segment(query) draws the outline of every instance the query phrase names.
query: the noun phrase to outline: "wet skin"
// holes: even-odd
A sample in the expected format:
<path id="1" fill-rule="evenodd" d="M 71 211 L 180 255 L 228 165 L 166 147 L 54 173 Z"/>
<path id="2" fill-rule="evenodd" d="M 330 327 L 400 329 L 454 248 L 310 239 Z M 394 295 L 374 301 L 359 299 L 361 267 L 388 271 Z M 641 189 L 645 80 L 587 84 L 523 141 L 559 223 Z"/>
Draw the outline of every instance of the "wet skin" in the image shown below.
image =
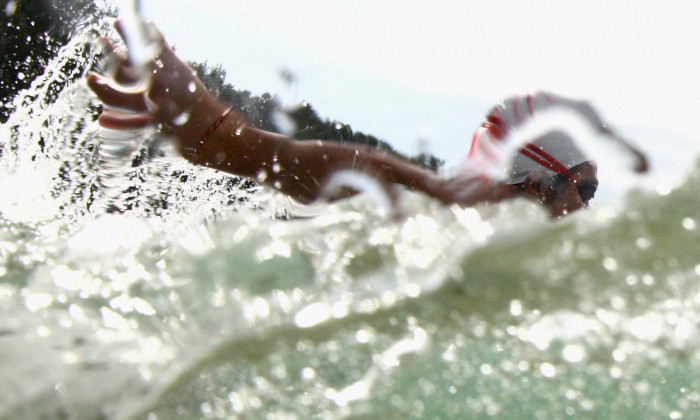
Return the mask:
<path id="1" fill-rule="evenodd" d="M 598 186 L 597 169 L 596 165 L 591 162 L 584 162 L 570 169 L 570 171 L 574 176 L 573 180 L 561 175 L 549 175 L 543 171 L 536 171 L 530 174 L 523 183 L 515 186 L 527 197 L 534 199 L 547 207 L 552 217 L 557 218 L 588 207 L 590 201 L 594 196 Z"/>
<path id="2" fill-rule="evenodd" d="M 460 179 L 444 179 L 434 173 L 388 153 L 373 148 L 328 141 L 301 141 L 250 127 L 239 113 L 226 111 L 229 106 L 215 98 L 187 65 L 174 54 L 157 30 L 153 28 L 161 47 L 160 56 L 146 66 L 151 73 L 151 83 L 144 92 L 135 92 L 123 89 L 121 85 L 128 85 L 134 80 L 134 73 L 126 57 L 118 52 L 108 40 L 102 39 L 104 51 L 109 63 L 110 77 L 94 74 L 88 75 L 87 84 L 107 107 L 98 120 L 102 127 L 117 130 L 130 130 L 152 124 L 160 133 L 170 136 L 183 156 L 194 163 L 258 181 L 303 203 L 311 202 L 324 197 L 324 187 L 336 172 L 351 170 L 372 176 L 392 198 L 393 184 L 400 184 L 414 191 L 420 191 L 446 204 L 469 206 L 483 202 L 495 202 L 518 197 L 528 197 L 546 206 L 554 219 L 586 207 L 598 184 L 595 164 L 583 163 L 571 169 L 573 180 L 562 176 L 550 176 L 542 171 L 532 172 L 522 184 L 510 185 L 494 180 L 484 183 L 482 178 Z M 214 132 L 206 134 L 217 120 L 228 115 L 216 124 Z M 176 123 L 183 114 L 189 116 L 184 123 Z M 122 26 L 117 21 L 117 28 L 123 36 Z M 194 155 L 187 150 L 198 150 Z"/>

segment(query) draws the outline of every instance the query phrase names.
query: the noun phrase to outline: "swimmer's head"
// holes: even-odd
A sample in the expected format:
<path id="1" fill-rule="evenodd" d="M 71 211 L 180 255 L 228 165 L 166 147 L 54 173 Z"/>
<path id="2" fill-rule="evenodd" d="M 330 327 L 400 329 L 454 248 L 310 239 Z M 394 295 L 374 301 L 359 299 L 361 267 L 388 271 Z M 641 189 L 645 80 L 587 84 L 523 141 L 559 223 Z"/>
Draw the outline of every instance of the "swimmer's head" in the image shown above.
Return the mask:
<path id="1" fill-rule="evenodd" d="M 595 194 L 598 184 L 596 164 L 577 147 L 571 137 L 560 131 L 551 131 L 514 151 L 510 161 L 506 163 L 505 183 L 512 187 L 507 190 L 511 197 L 523 196 L 536 200 L 547 207 L 553 217 L 558 217 L 586 207 Z M 485 173 L 493 173 L 493 167 L 499 163 L 498 158 L 502 145 L 502 139 L 493 133 L 491 124 L 484 124 L 475 133 L 470 151 L 458 171 L 457 176 L 467 178 L 473 177 L 482 178 Z"/>
<path id="2" fill-rule="evenodd" d="M 589 202 L 594 196 L 598 186 L 597 169 L 595 164 L 585 155 L 580 150 L 569 136 L 561 132 L 553 131 L 520 148 L 513 157 L 510 168 L 510 172 L 506 182 L 526 197 L 534 199 L 547 207 L 553 217 L 557 218 L 589 206 Z"/>
<path id="3" fill-rule="evenodd" d="M 575 144 L 569 136 L 559 131 L 552 131 L 528 144 L 515 153 L 510 164 L 510 171 L 507 178 L 507 184 L 515 184 L 522 183 L 532 173 L 536 171 L 543 171 L 551 176 L 556 175 L 568 176 L 570 169 L 590 160 Z"/>

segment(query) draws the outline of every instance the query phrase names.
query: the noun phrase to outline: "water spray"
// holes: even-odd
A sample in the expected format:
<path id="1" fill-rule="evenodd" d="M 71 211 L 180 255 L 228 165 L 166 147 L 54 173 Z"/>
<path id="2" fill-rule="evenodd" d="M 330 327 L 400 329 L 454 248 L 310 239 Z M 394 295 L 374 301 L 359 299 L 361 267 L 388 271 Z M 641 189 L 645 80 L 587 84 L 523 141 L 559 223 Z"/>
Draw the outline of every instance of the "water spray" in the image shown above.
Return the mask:
<path id="1" fill-rule="evenodd" d="M 135 157 L 143 145 L 143 141 L 146 136 L 147 128 L 121 129 L 111 129 L 104 127 L 99 127 L 99 138 L 100 142 L 98 152 L 100 169 L 99 176 L 99 181 L 103 194 L 99 207 L 106 211 L 125 210 L 117 206 L 118 198 L 128 187 L 130 182 L 129 177 Z M 112 87 L 122 92 L 141 93 L 146 93 L 150 87 L 152 74 L 149 70 L 148 65 L 160 53 L 160 45 L 153 33 L 154 29 L 145 22 L 140 12 L 142 3 L 138 0 L 123 0 L 120 5 L 120 27 L 127 49 L 130 69 L 135 78 L 127 84 L 112 77 L 108 78 Z M 105 111 L 111 107 L 105 104 Z"/>

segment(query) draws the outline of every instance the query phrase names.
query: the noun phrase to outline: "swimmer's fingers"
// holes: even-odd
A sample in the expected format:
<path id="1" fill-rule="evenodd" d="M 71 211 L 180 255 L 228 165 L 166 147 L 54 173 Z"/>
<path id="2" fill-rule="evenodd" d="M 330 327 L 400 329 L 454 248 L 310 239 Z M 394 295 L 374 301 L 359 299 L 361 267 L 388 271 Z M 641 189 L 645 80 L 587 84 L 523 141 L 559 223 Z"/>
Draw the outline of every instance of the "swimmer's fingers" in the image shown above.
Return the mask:
<path id="1" fill-rule="evenodd" d="M 105 55 L 105 56 L 109 56 L 115 53 L 116 49 L 114 45 L 108 37 L 103 36 L 97 39 L 97 43 L 101 49 L 101 53 Z"/>
<path id="2" fill-rule="evenodd" d="M 143 128 L 151 124 L 153 118 L 147 107 L 143 94 L 133 93 L 126 93 L 118 91 L 110 86 L 107 79 L 94 73 L 88 74 L 87 83 L 90 88 L 105 105 L 128 110 L 129 111 L 122 111 L 114 109 L 106 108 L 98 118 L 98 124 L 104 128 L 116 130 L 130 130 Z"/>
<path id="3" fill-rule="evenodd" d="M 649 172 L 650 165 L 648 159 L 645 154 L 640 151 L 637 151 L 636 156 L 637 154 L 637 162 L 635 166 L 635 171 L 638 173 L 644 173 Z"/>
<path id="4" fill-rule="evenodd" d="M 160 31 L 154 23 L 150 21 L 143 23 L 143 29 L 146 37 L 164 46 L 166 45 L 164 37 Z M 115 20 L 115 28 L 119 34 L 121 38 L 125 41 L 127 40 L 127 36 L 124 22 L 120 19 Z"/>
<path id="5" fill-rule="evenodd" d="M 633 146 L 624 139 L 619 139 L 629 150 L 634 157 L 634 163 L 633 170 L 638 173 L 645 173 L 649 171 L 649 161 L 646 155 L 640 150 Z"/>
<path id="6" fill-rule="evenodd" d="M 111 86 L 108 79 L 94 73 L 88 74 L 87 83 L 89 87 L 105 105 L 123 108 L 136 112 L 146 112 L 148 108 L 144 95 L 141 93 L 129 93 L 120 91 Z"/>
<path id="7" fill-rule="evenodd" d="M 147 126 L 153 121 L 149 114 L 133 114 L 107 109 L 102 113 L 98 119 L 98 124 L 104 128 L 115 130 L 131 130 L 143 128 Z"/>
<path id="8" fill-rule="evenodd" d="M 134 70 L 128 57 L 118 51 L 112 42 L 106 37 L 101 37 L 98 41 L 104 56 L 105 57 L 102 65 L 104 69 L 103 73 L 107 74 L 119 83 L 124 84 L 133 84 L 139 80 L 139 74 Z"/>
<path id="9" fill-rule="evenodd" d="M 141 63 L 147 71 L 155 72 L 158 68 L 155 61 L 159 61 L 162 54 L 170 49 L 167 45 L 163 36 L 155 24 L 149 21 L 141 24 L 141 35 L 145 38 L 148 45 L 149 54 L 153 54 L 147 62 Z M 129 48 L 128 36 L 124 22 L 121 20 L 115 20 L 115 28 Z M 133 69 L 132 63 L 129 60 L 128 65 L 128 69 Z M 155 46 L 154 50 L 150 49 Z"/>

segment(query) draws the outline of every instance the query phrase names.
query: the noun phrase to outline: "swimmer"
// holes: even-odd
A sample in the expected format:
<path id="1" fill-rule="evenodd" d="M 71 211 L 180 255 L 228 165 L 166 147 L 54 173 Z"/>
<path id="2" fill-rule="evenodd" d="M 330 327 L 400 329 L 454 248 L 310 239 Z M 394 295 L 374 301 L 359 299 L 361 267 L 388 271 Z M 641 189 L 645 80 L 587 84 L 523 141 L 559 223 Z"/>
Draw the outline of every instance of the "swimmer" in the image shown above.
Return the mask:
<path id="1" fill-rule="evenodd" d="M 92 72 L 87 79 L 88 86 L 106 106 L 97 123 L 107 129 L 126 130 L 142 128 L 152 123 L 161 134 L 172 137 L 180 154 L 191 162 L 250 179 L 281 192 L 302 203 L 309 203 L 324 197 L 324 188 L 337 172 L 349 170 L 360 172 L 373 177 L 390 192 L 393 185 L 400 184 L 413 191 L 422 192 L 446 204 L 469 206 L 482 202 L 494 202 L 519 197 L 531 198 L 545 205 L 554 218 L 586 207 L 597 185 L 595 165 L 588 161 L 562 161 L 552 175 L 552 168 L 530 167 L 523 162 L 533 159 L 530 153 L 520 154 L 524 159 L 516 160 L 517 167 L 532 171 L 522 178 L 503 181 L 489 179 L 484 182 L 484 176 L 467 177 L 465 171 L 455 178 L 447 179 L 387 152 L 366 146 L 328 141 L 299 141 L 286 136 L 261 130 L 248 125 L 239 112 L 216 99 L 183 61 L 179 59 L 157 31 L 153 28 L 159 40 L 161 51 L 156 60 L 148 64 L 152 74 L 150 87 L 144 94 L 120 88 L 134 82 L 134 72 L 127 58 L 120 54 L 108 40 L 103 39 L 108 60 L 112 63 L 110 78 Z M 551 141 L 541 146 L 542 155 L 558 155 L 551 150 Z M 555 146 L 564 151 L 575 147 L 572 142 Z M 478 152 L 478 143 L 472 145 L 472 156 Z M 123 28 L 117 21 L 117 29 L 124 38 Z"/>
<path id="2" fill-rule="evenodd" d="M 545 205 L 554 218 L 588 207 L 590 200 L 594 197 L 598 184 L 596 164 L 579 149 L 569 135 L 560 130 L 552 129 L 544 132 L 511 156 L 509 172 L 501 188 L 515 196 L 525 195 Z M 537 92 L 532 94 L 511 97 L 494 106 L 486 116 L 486 121 L 475 131 L 469 152 L 458 169 L 457 178 L 477 179 L 498 163 L 497 150 L 501 143 L 507 140 L 507 136 L 539 115 L 555 110 L 571 111 L 589 126 L 596 134 L 616 142 L 634 157 L 635 164 L 633 171 L 640 173 L 648 171 L 648 163 L 644 154 L 615 132 L 604 122 L 589 102 L 562 97 L 548 92 Z"/>

